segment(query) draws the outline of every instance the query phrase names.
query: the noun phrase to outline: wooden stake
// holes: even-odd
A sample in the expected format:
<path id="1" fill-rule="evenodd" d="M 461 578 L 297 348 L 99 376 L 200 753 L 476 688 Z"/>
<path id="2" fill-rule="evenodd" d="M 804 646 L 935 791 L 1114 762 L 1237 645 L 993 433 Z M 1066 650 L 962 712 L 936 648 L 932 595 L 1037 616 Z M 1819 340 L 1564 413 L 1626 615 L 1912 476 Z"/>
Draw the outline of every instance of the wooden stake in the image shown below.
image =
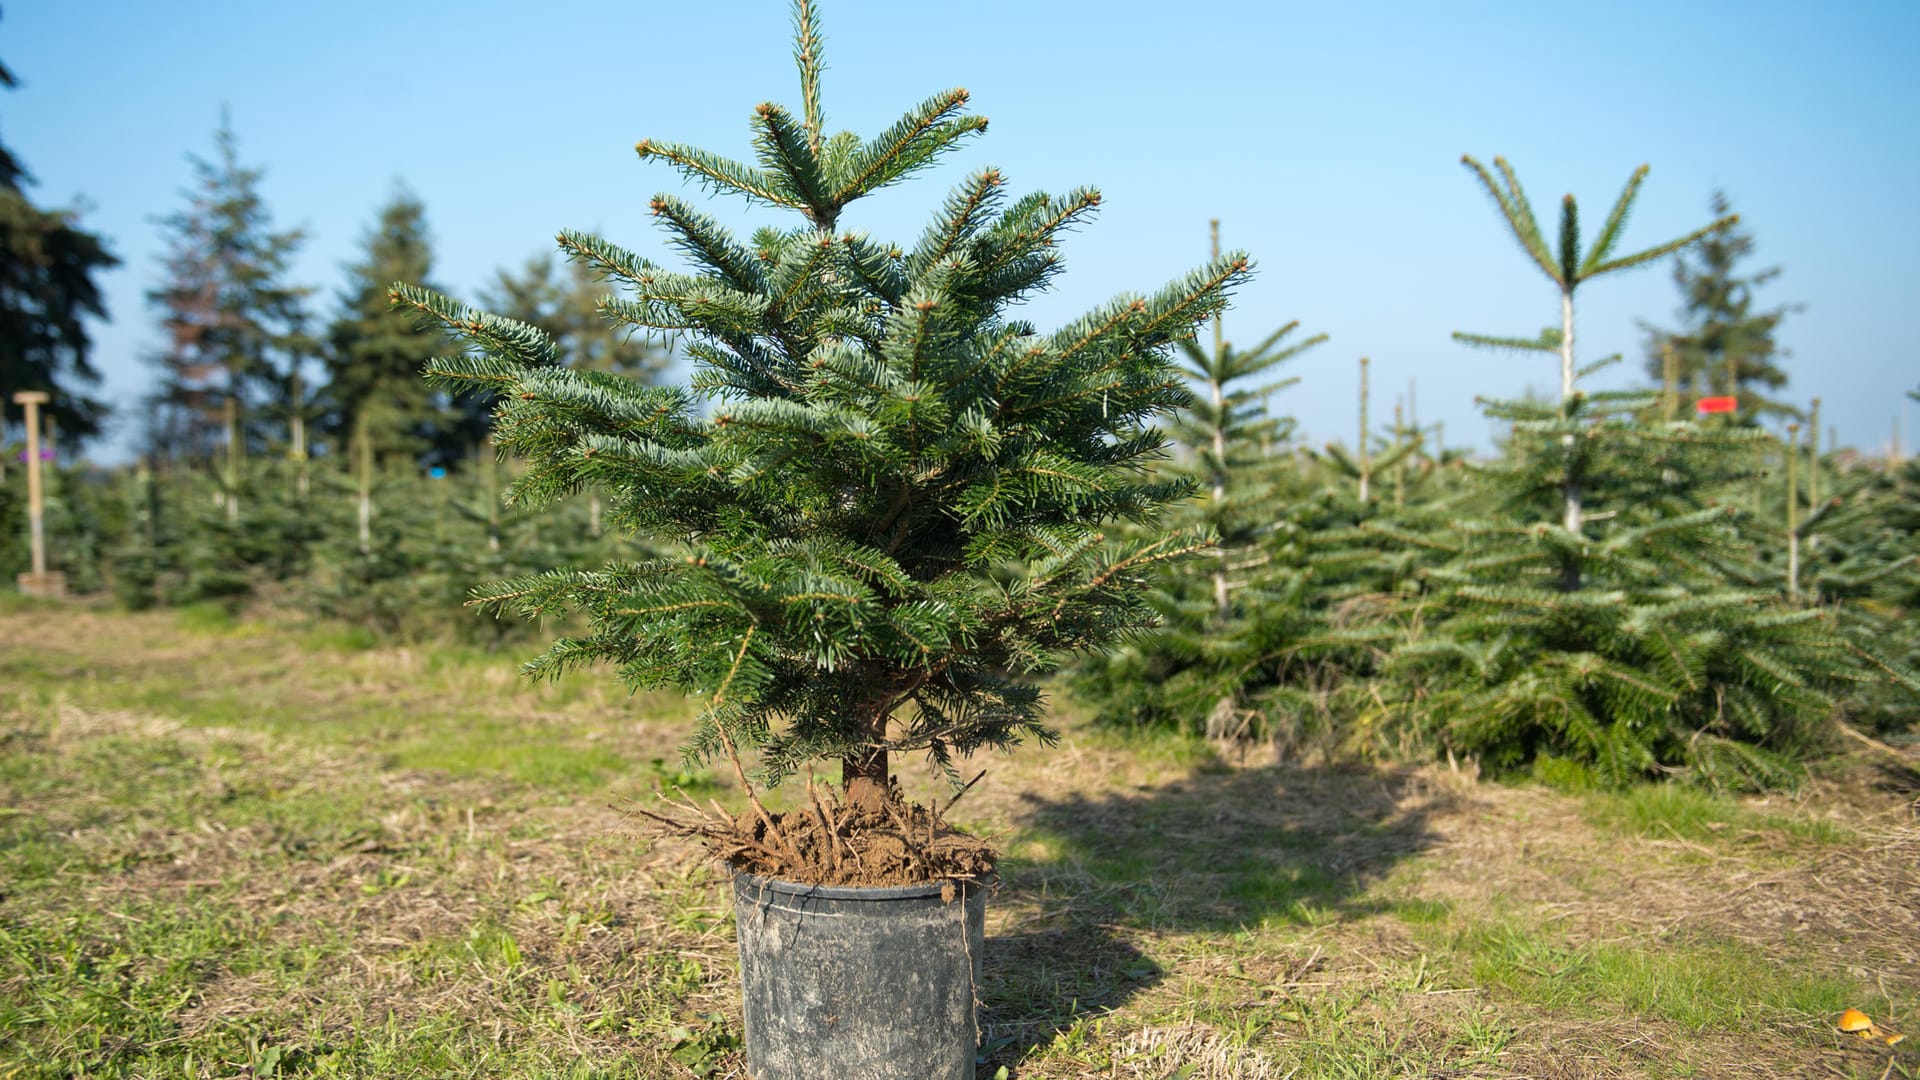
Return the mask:
<path id="1" fill-rule="evenodd" d="M 1220 255 L 1219 234 L 1220 219 L 1210 219 L 1210 243 L 1212 259 L 1217 261 Z M 1219 314 L 1214 321 L 1214 332 L 1215 358 L 1219 357 L 1223 349 L 1223 314 Z"/>
<path id="2" fill-rule="evenodd" d="M 289 459 L 295 464 L 295 486 L 298 499 L 303 504 L 309 493 L 309 475 L 304 423 L 304 389 L 301 377 L 297 368 L 291 372 L 289 390 L 291 403 Z"/>
<path id="3" fill-rule="evenodd" d="M 1807 503 L 1810 510 L 1820 505 L 1819 482 L 1822 465 L 1819 450 L 1819 418 L 1821 399 L 1817 397 L 1812 399 L 1807 430 Z M 1817 536 L 1810 533 L 1807 539 L 1808 551 L 1816 551 L 1819 545 Z"/>
<path id="4" fill-rule="evenodd" d="M 22 391 L 13 394 L 13 401 L 24 407 L 30 527 L 30 571 L 17 576 L 17 584 L 23 594 L 48 598 L 65 596 L 65 574 L 48 571 L 44 526 L 44 499 L 41 471 L 39 407 L 50 402 L 50 394 L 40 391 Z"/>
<path id="5" fill-rule="evenodd" d="M 1785 441 L 1786 507 L 1786 528 L 1788 543 L 1787 593 L 1790 600 L 1797 599 L 1799 558 L 1797 468 L 1800 424 L 1790 422 L 1787 426 L 1788 437 Z"/>
<path id="6" fill-rule="evenodd" d="M 1671 341 L 1663 341 L 1661 347 L 1663 378 L 1663 414 L 1665 421 L 1670 423 L 1675 420 L 1678 408 L 1677 359 Z"/>
<path id="7" fill-rule="evenodd" d="M 1364 504 L 1369 500 L 1370 475 L 1370 465 L 1368 448 L 1369 360 L 1366 356 L 1359 359 L 1359 429 L 1358 433 L 1359 499 Z"/>
<path id="8" fill-rule="evenodd" d="M 1223 386 L 1217 375 L 1217 369 L 1224 359 L 1223 313 L 1214 319 L 1214 349 L 1212 360 L 1216 373 L 1209 373 L 1209 384 L 1214 412 L 1212 447 L 1214 455 L 1210 510 L 1216 516 L 1221 515 L 1227 496 L 1225 471 L 1227 458 L 1224 425 L 1226 407 Z M 1227 571 L 1229 554 L 1223 545 L 1216 553 L 1216 566 L 1213 576 L 1215 611 L 1219 619 L 1225 620 L 1231 612 L 1230 584 Z M 1210 224 L 1210 240 L 1212 259 L 1219 259 L 1219 219 L 1211 219 Z"/>
<path id="9" fill-rule="evenodd" d="M 359 462 L 358 516 L 358 535 L 359 549 L 362 555 L 369 555 L 371 548 L 370 524 L 372 511 L 371 490 L 373 459 L 364 404 L 356 420 L 356 438 Z"/>
<path id="10" fill-rule="evenodd" d="M 481 454 L 483 496 L 487 509 L 487 545 L 489 552 L 497 553 L 501 546 L 500 523 L 500 499 L 497 469 L 498 461 L 489 439 L 488 443 L 482 443 Z"/>
<path id="11" fill-rule="evenodd" d="M 225 502 L 226 516 L 229 523 L 237 523 L 239 515 L 239 503 L 238 488 L 240 480 L 241 458 L 241 441 L 237 398 L 230 394 L 225 400 L 224 407 L 227 442 L 227 469 Z"/>
<path id="12" fill-rule="evenodd" d="M 1396 508 L 1403 506 L 1404 486 L 1404 460 L 1400 463 L 1395 465 L 1393 473 L 1393 501 Z M 1398 449 L 1404 434 L 1403 427 L 1403 410 L 1400 404 L 1396 403 L 1394 413 L 1394 448 Z"/>

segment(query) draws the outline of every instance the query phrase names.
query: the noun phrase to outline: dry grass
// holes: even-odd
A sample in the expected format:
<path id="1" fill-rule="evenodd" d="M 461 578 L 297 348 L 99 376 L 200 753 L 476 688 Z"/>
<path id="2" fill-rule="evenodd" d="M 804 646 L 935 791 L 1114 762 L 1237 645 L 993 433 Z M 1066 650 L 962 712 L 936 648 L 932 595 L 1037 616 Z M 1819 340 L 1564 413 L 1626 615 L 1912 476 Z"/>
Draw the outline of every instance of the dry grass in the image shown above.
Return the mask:
<path id="1" fill-rule="evenodd" d="M 0 912 L 0 1075 L 742 1076 L 731 922 L 714 872 L 688 850 L 644 838 L 614 803 L 666 781 L 737 804 L 731 785 L 672 758 L 685 708 L 591 683 L 523 688 L 504 659 L 419 649 L 343 649 L 314 633 L 248 626 L 183 629 L 176 617 L 67 610 L 0 612 Z M 1345 770 L 1225 764 L 1191 741 L 1114 738 L 1065 717 L 1066 746 L 999 759 L 953 816 L 1001 842 L 1003 891 L 990 908 L 983 1077 L 1270 1078 L 1343 1077 L 1912 1076 L 1917 1058 L 1832 1032 L 1830 1012 L 1856 1004 L 1892 1030 L 1920 1030 L 1920 775 L 1880 762 L 1836 762 L 1796 798 L 1737 802 L 1658 793 L 1587 795 L 1487 784 L 1447 770 Z"/>

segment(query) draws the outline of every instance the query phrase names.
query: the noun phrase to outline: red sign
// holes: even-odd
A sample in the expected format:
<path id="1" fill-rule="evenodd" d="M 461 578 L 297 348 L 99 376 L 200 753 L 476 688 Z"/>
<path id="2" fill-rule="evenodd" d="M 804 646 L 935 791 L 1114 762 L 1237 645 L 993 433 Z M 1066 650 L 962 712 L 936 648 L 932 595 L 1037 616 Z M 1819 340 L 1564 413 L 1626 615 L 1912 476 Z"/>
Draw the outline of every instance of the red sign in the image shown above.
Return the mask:
<path id="1" fill-rule="evenodd" d="M 1718 396 L 1714 397 L 1703 397 L 1697 401 L 1697 412 L 1701 415 L 1731 413 L 1737 411 L 1737 398 L 1733 396 Z"/>

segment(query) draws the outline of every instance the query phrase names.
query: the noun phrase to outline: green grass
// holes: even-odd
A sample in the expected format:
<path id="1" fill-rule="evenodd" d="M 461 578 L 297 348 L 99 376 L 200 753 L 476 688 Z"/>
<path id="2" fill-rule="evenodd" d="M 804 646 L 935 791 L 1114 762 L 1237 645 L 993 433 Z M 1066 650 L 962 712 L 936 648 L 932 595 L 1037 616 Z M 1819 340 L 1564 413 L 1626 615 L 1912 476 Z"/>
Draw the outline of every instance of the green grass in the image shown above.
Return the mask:
<path id="1" fill-rule="evenodd" d="M 1695 842 L 1741 837 L 1751 833 L 1775 834 L 1823 845 L 1859 843 L 1859 834 L 1829 819 L 1758 812 L 1729 797 L 1676 784 L 1646 785 L 1622 791 L 1589 792 L 1582 800 L 1587 819 L 1607 831 L 1649 838 L 1671 838 Z"/>
<path id="2" fill-rule="evenodd" d="M 529 685 L 517 677 L 513 659 L 471 648 L 373 650 L 351 629 L 323 627 L 300 632 L 293 647 L 270 627 L 238 621 L 217 605 L 199 605 L 174 613 L 175 625 L 191 640 L 218 642 L 206 661 L 162 667 L 112 655 L 90 655 L 82 661 L 21 650 L 0 654 L 0 682 L 24 688 L 41 708 L 59 699 L 90 707 L 173 717 L 190 726 L 251 730 L 379 752 L 392 767 L 437 770 L 456 776 L 495 776 L 546 790 L 576 794 L 605 790 L 625 776 L 650 781 L 662 774 L 652 763 L 673 734 L 636 747 L 619 739 L 621 716 L 690 717 L 691 708 L 671 698 L 632 698 L 584 678 L 557 685 Z M 211 678 L 199 665 L 209 663 L 248 673 L 246 678 Z M 684 775 L 683 786 L 698 787 L 709 778 L 699 771 Z M 594 713 L 582 719 L 575 707 L 585 702 Z"/>
<path id="3" fill-rule="evenodd" d="M 1812 970 L 1806 962 L 1784 962 L 1738 942 L 1654 940 L 1637 948 L 1617 943 L 1576 944 L 1521 921 L 1481 923 L 1431 936 L 1473 984 L 1496 990 L 1529 1007 L 1610 1016 L 1640 1016 L 1669 1021 L 1688 1031 L 1750 1030 L 1780 1022 L 1815 1024 L 1854 1006 L 1886 1015 L 1891 1003 L 1855 976 Z"/>
<path id="4" fill-rule="evenodd" d="M 367 762 L 246 732 L 74 730 L 13 710 L 5 725 L 0 784 L 7 810 L 0 824 L 0 1075 L 90 1076 L 229 1075 L 242 1066 L 262 1075 L 668 1076 L 653 1051 L 660 1031 L 711 1012 L 710 971 L 670 935 L 590 970 L 568 952 L 613 936 L 632 907 L 609 903 L 596 862 L 634 872 L 638 846 L 612 832 L 598 840 L 558 839 L 550 823 L 521 816 L 503 824 L 490 810 L 477 827 L 444 803 L 460 791 L 410 792 L 367 782 Z M 478 996 L 515 1036 L 503 1043 L 479 1026 L 466 999 Z M 564 1046 L 581 1039 L 624 1048 L 588 1064 Z M 394 995 L 402 984 L 451 1000 L 442 1011 Z M 394 919 L 431 896 L 448 917 Z M 527 881 L 528 853 L 551 872 Z M 476 802 L 501 793 L 481 787 L 463 793 Z M 684 911 L 703 910 L 683 892 Z"/>
<path id="5" fill-rule="evenodd" d="M 741 1075 L 731 911 L 712 868 L 651 844 L 607 804 L 664 785 L 733 801 L 732 787 L 674 757 L 687 707 L 583 678 L 551 687 L 519 683 L 511 655 L 378 643 L 329 627 L 280 628 L 203 612 L 124 617 L 36 606 L 0 616 L 0 635 L 33 621 L 42 646 L 0 655 L 0 1077 L 458 1076 L 671 1078 Z M 1763 1053 L 1776 1075 L 1880 1075 L 1888 1060 L 1827 1033 L 1830 1015 L 1849 1005 L 1909 1025 L 1917 980 L 1868 940 L 1842 956 L 1789 936 L 1648 933 L 1637 904 L 1658 902 L 1661 884 L 1723 871 L 1781 880 L 1859 838 L 1806 806 L 1791 813 L 1678 788 L 1563 794 L 1507 787 L 1449 789 L 1404 771 L 1234 768 L 1199 740 L 1093 732 L 1066 716 L 1068 750 L 995 761 L 995 779 L 961 805 L 1006 847 L 986 955 L 987 1078 L 1004 1066 L 1009 1080 L 1539 1075 L 1575 1040 L 1594 1075 L 1718 1075 Z M 1531 903 L 1529 830 L 1562 829 L 1549 872 L 1576 905 L 1632 858 L 1639 887 L 1564 924 Z"/>

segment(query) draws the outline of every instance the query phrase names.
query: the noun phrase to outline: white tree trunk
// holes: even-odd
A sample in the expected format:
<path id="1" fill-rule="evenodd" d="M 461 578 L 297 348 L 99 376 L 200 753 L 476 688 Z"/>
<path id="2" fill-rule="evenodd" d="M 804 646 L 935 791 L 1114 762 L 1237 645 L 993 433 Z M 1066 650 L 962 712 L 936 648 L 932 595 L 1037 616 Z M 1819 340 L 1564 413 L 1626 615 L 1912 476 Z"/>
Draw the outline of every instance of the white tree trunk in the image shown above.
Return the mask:
<path id="1" fill-rule="evenodd" d="M 1575 391 L 1574 346 L 1574 316 L 1571 290 L 1562 290 L 1562 333 L 1561 356 L 1562 392 L 1562 417 L 1566 416 Z M 1563 489 L 1565 504 L 1563 524 L 1568 532 L 1578 534 L 1582 530 L 1583 520 L 1581 492 L 1571 476 L 1571 467 L 1574 450 L 1574 435 L 1569 434 L 1562 439 L 1568 454 L 1569 474 Z"/>
<path id="2" fill-rule="evenodd" d="M 1226 443 L 1224 428 L 1224 391 L 1220 382 L 1216 379 L 1209 381 L 1215 413 L 1215 422 L 1212 434 L 1212 446 L 1215 457 L 1214 478 L 1211 493 L 1214 515 L 1218 518 L 1222 513 L 1226 497 L 1225 457 Z M 1217 553 L 1217 567 L 1213 575 L 1214 592 L 1217 614 L 1223 619 L 1229 614 L 1230 602 L 1227 569 L 1228 553 L 1223 546 Z"/>

